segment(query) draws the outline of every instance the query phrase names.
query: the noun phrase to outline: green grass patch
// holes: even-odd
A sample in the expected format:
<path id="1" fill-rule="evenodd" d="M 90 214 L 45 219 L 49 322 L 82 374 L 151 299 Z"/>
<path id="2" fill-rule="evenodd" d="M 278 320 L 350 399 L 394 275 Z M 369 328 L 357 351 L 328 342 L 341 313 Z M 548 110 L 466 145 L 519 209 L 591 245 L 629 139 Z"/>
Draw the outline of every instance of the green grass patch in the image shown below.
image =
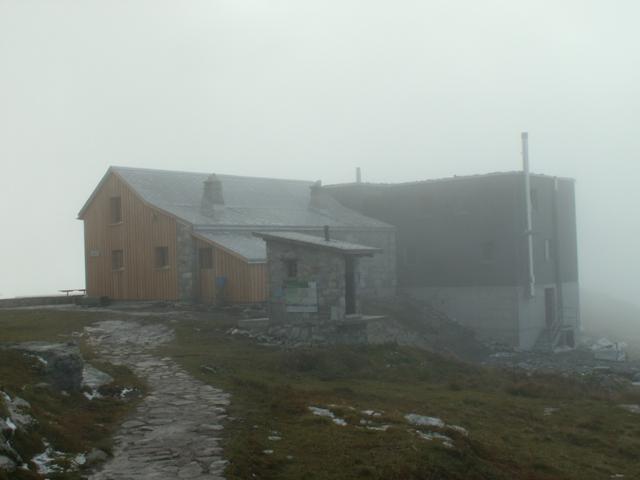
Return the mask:
<path id="1" fill-rule="evenodd" d="M 11 443 L 24 459 L 28 460 L 43 451 L 45 439 L 57 450 L 72 454 L 87 452 L 96 447 L 110 453 L 112 446 L 112 434 L 136 402 L 123 402 L 115 396 L 123 387 L 136 388 L 143 391 L 145 387 L 127 368 L 100 362 L 86 344 L 80 344 L 85 360 L 90 360 L 94 366 L 108 373 L 115 379 L 101 390 L 105 397 L 88 400 L 82 392 L 64 393 L 42 385 L 47 380 L 38 361 L 18 351 L 0 348 L 0 385 L 12 398 L 18 396 L 29 402 L 32 407 L 26 412 L 36 419 L 35 426 L 16 434 Z M 98 318 L 87 312 L 75 312 L 52 310 L 17 310 L 13 311 L 0 311 L 0 330 L 2 343 L 14 343 L 28 341 L 64 342 L 70 339 L 73 332 L 80 332 L 84 327 Z M 11 480 L 39 479 L 44 478 L 32 472 L 20 469 L 11 475 Z M 47 478 L 71 480 L 80 479 L 81 473 L 49 474 Z M 0 412 L 4 417 L 7 413 L 6 406 L 0 400 Z M 0 475 L 0 480 L 9 480 L 6 476 Z"/>
<path id="2" fill-rule="evenodd" d="M 620 403 L 639 403 L 637 394 L 626 392 L 611 393 L 595 392 L 590 383 L 551 375 L 530 376 L 476 367 L 416 349 L 388 346 L 288 349 L 260 346 L 243 337 L 225 335 L 235 319 L 216 313 L 214 318 L 185 320 L 173 325 L 178 333 L 174 344 L 162 348 L 158 354 L 172 356 L 197 378 L 233 393 L 230 413 L 235 419 L 226 426 L 226 457 L 231 461 L 226 474 L 233 479 L 355 479 L 599 479 L 622 473 L 628 478 L 640 477 L 640 465 L 636 452 L 640 452 L 640 418 L 616 406 Z M 409 412 L 442 418 L 447 424 L 460 425 L 470 432 L 469 437 L 447 429 L 426 429 L 451 436 L 456 448 L 448 449 L 439 441 L 422 440 L 403 418 Z M 329 419 L 312 415 L 308 406 L 328 408 L 349 424 L 339 427 Z M 392 426 L 385 432 L 366 429 L 361 420 Z M 372 419 L 360 412 L 371 409 L 385 413 Z M 547 407 L 559 409 L 545 416 Z M 282 437 L 279 441 L 269 440 L 269 435 Z"/>

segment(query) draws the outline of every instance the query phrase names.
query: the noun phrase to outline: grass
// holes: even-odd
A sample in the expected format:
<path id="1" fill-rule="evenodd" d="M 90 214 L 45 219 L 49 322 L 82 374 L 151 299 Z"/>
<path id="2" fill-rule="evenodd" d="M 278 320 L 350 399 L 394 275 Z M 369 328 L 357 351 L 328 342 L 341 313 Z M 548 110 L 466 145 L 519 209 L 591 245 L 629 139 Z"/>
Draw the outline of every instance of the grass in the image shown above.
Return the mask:
<path id="1" fill-rule="evenodd" d="M 172 357 L 198 379 L 233 393 L 229 414 L 235 419 L 225 425 L 225 456 L 230 462 L 226 474 L 229 479 L 496 479 L 600 479 L 623 473 L 626 478 L 640 478 L 640 417 L 618 407 L 619 403 L 640 403 L 637 391 L 604 392 L 587 381 L 548 375 L 525 375 L 476 367 L 423 351 L 394 345 L 305 349 L 285 349 L 261 346 L 243 337 L 225 335 L 235 319 L 218 313 L 174 319 L 176 340 L 156 353 Z M 36 366 L 13 352 L 0 349 L 0 382 L 7 391 L 31 402 L 40 426 L 20 443 L 24 452 L 40 452 L 42 436 L 72 452 L 86 451 L 94 446 L 108 450 L 114 429 L 131 406 L 115 402 L 88 401 L 81 395 L 66 396 L 33 388 L 41 380 Z M 97 319 L 91 313 L 54 311 L 0 311 L 0 341 L 62 340 Z M 447 424 L 463 426 L 470 436 L 446 429 L 422 428 L 451 436 L 456 448 L 448 449 L 439 440 L 422 440 L 403 418 L 409 412 L 442 418 Z M 372 419 L 360 412 L 366 408 L 384 413 L 372 421 L 391 426 L 386 432 L 367 430 L 359 422 Z M 308 411 L 310 405 L 329 408 L 349 425 L 339 426 Z M 124 386 L 137 382 L 128 370 L 98 364 Z M 23 472 L 15 479 L 41 478 Z M 92 352 L 82 345 L 84 355 L 91 359 Z M 270 436 L 282 437 L 280 441 L 268 440 Z M 548 407 L 558 409 L 545 416 Z"/>
<path id="2" fill-rule="evenodd" d="M 126 403 L 109 396 L 89 401 L 81 392 L 62 393 L 53 389 L 38 387 L 39 383 L 47 381 L 37 360 L 8 349 L 0 349 L 0 385 L 12 398 L 18 396 L 28 401 L 32 406 L 28 413 L 38 421 L 35 426 L 16 435 L 11 441 L 14 447 L 26 461 L 44 450 L 44 438 L 58 450 L 68 453 L 82 453 L 98 448 L 110 453 L 112 445 L 112 435 L 122 419 L 134 405 L 130 402 Z M 55 342 L 70 341 L 72 332 L 77 332 L 97 318 L 88 312 L 67 312 L 59 310 L 6 310 L 0 312 L 0 342 L 10 343 L 36 340 Z M 115 379 L 108 387 L 109 392 L 120 391 L 123 386 L 145 388 L 127 368 L 99 362 L 88 346 L 80 344 L 84 359 L 91 359 L 93 365 L 108 373 Z M 44 477 L 30 471 L 19 469 L 9 477 L 13 480 L 40 479 Z M 47 478 L 72 480 L 82 478 L 79 472 L 63 474 L 49 474 Z M 6 409 L 0 400 L 0 408 L 6 416 Z M 8 480 L 7 476 L 0 475 L 0 480 Z"/>
<path id="3" fill-rule="evenodd" d="M 471 366 L 415 349 L 387 346 L 289 350 L 260 346 L 246 338 L 224 335 L 234 320 L 218 314 L 211 320 L 185 320 L 176 324 L 176 342 L 159 353 L 172 356 L 196 377 L 234 394 L 230 414 L 236 419 L 227 425 L 226 457 L 231 461 L 226 474 L 233 479 L 354 479 L 599 479 L 622 473 L 628 478 L 640 477 L 640 416 L 623 411 L 617 404 L 640 402 L 640 396 L 633 392 L 606 393 L 595 389 L 590 383 L 551 375 L 529 377 Z M 468 438 L 445 429 L 444 434 L 454 437 L 455 449 L 445 448 L 440 441 L 424 441 L 402 418 L 410 412 L 440 417 L 448 424 L 460 425 L 471 432 Z M 370 431 L 359 426 L 364 408 L 385 412 L 376 422 L 393 425 L 386 432 Z M 309 413 L 309 405 L 327 407 L 348 421 L 346 428 Z M 273 431 L 283 438 L 279 441 L 269 441 Z M 544 413 L 547 406 L 559 409 L 548 416 Z"/>

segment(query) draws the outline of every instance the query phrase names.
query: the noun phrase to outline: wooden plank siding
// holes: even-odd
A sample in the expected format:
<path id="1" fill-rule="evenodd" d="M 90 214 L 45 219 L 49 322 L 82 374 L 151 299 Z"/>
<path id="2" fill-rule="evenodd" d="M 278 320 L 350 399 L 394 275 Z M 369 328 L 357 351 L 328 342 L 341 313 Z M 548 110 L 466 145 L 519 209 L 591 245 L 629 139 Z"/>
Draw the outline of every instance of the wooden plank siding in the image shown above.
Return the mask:
<path id="1" fill-rule="evenodd" d="M 178 287 L 176 265 L 176 219 L 146 205 L 117 175 L 110 174 L 83 215 L 84 225 L 87 294 L 91 296 L 107 296 L 114 299 L 129 300 L 178 300 Z M 168 246 L 169 267 L 160 269 L 155 267 L 155 250 L 157 246 Z M 110 198 L 121 197 L 122 222 L 115 224 L 111 224 L 111 213 Z M 116 271 L 112 270 L 112 254 L 114 250 L 123 250 L 123 269 Z"/>
<path id="2" fill-rule="evenodd" d="M 199 299 L 204 303 L 214 303 L 216 299 L 216 290 L 215 281 L 216 277 L 226 277 L 225 301 L 232 303 L 254 303 L 267 301 L 267 275 L 265 263 L 250 263 L 210 242 L 206 242 L 198 238 L 198 248 L 210 247 L 213 251 L 213 269 L 199 269 Z"/>

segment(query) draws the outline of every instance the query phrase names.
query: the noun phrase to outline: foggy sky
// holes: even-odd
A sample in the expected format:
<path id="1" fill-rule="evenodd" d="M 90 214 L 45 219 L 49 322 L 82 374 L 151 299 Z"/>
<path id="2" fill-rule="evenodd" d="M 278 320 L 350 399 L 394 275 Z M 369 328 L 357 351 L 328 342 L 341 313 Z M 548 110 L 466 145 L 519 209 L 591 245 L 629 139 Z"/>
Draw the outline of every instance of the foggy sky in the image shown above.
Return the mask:
<path id="1" fill-rule="evenodd" d="M 532 169 L 537 172 L 576 178 L 581 282 L 584 286 L 640 303 L 636 293 L 640 228 L 638 183 L 640 145 L 636 133 L 640 108 L 640 5 L 637 1 L 541 0 L 476 0 L 398 1 L 352 0 L 62 1 L 0 0 L 0 261 L 0 297 L 45 293 L 84 286 L 82 223 L 75 216 L 109 165 L 120 165 L 340 182 L 353 180 L 355 166 L 362 167 L 364 180 L 391 182 L 520 169 L 520 131 L 530 131 Z"/>

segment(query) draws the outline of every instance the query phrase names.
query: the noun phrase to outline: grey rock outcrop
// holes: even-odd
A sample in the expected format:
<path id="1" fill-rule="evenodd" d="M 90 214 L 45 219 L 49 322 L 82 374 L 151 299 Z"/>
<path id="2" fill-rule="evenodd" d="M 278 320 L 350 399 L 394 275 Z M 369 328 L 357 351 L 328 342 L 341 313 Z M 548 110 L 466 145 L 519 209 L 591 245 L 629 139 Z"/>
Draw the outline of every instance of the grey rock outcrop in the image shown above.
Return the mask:
<path id="1" fill-rule="evenodd" d="M 104 462 L 108 459 L 108 455 L 104 451 L 97 449 L 92 449 L 86 456 L 86 466 L 92 466 Z"/>
<path id="2" fill-rule="evenodd" d="M 10 472 L 10 473 L 15 471 L 17 467 L 16 463 L 10 458 L 6 456 L 2 455 L 0 455 L 0 472 L 4 471 L 5 472 Z"/>
<path id="3" fill-rule="evenodd" d="M 12 346 L 15 349 L 36 357 L 40 362 L 49 382 L 56 388 L 60 390 L 73 391 L 77 391 L 81 388 L 84 363 L 77 344 L 71 342 L 65 343 L 27 342 Z"/>

